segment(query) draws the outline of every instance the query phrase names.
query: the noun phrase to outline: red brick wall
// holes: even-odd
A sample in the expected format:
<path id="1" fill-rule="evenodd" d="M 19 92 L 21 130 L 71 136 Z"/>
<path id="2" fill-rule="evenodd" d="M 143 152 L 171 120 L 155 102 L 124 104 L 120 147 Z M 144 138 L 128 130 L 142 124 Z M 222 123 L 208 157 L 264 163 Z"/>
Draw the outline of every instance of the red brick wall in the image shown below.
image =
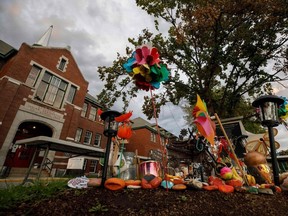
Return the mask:
<path id="1" fill-rule="evenodd" d="M 152 149 L 160 149 L 161 151 L 161 146 L 158 137 L 157 133 L 156 136 L 156 138 L 157 142 L 153 142 L 149 139 L 151 139 L 151 131 L 146 128 L 143 128 L 139 129 L 133 130 L 133 134 L 129 141 L 129 143 L 125 145 L 127 153 L 128 152 L 135 152 L 137 148 L 138 152 L 138 155 L 142 156 L 149 157 L 149 151 Z"/>
<path id="2" fill-rule="evenodd" d="M 1 148 L 10 128 L 17 112 L 20 106 L 20 105 L 24 104 L 23 98 L 27 97 L 31 91 L 31 89 L 26 86 L 22 85 L 20 85 L 10 82 L 7 81 L 7 79 L 2 79 L 0 82 L 0 99 L 1 103 L 0 110 L 0 120 L 2 124 L 0 128 L 0 146 Z"/>
<path id="3" fill-rule="evenodd" d="M 95 132 L 103 134 L 103 125 L 97 121 L 92 121 L 87 118 L 80 117 L 81 111 L 79 108 L 82 108 L 88 88 L 88 83 L 84 78 L 75 60 L 70 51 L 64 48 L 33 47 L 23 43 L 20 48 L 16 56 L 12 58 L 1 68 L 0 77 L 6 76 L 19 81 L 20 85 L 8 81 L 4 78 L 0 79 L 0 120 L 2 124 L 0 128 L 0 148 L 3 143 L 18 110 L 20 105 L 25 103 L 24 98 L 31 103 L 34 103 L 59 113 L 64 114 L 65 121 L 60 135 L 60 139 L 66 140 L 67 137 L 74 138 L 78 127 L 83 128 L 83 135 L 87 129 L 93 132 L 93 137 L 92 142 L 94 142 Z M 65 110 L 56 109 L 33 100 L 28 96 L 33 94 L 32 89 L 24 84 L 32 67 L 31 61 L 35 61 L 39 65 L 44 67 L 60 77 L 72 82 L 72 83 L 80 88 L 77 91 L 73 102 L 76 106 L 69 104 L 64 105 Z M 64 55 L 68 60 L 68 64 L 65 72 L 59 71 L 57 68 L 58 61 Z M 105 147 L 107 139 L 102 135 L 101 147 Z M 82 140 L 83 142 L 84 134 Z"/>

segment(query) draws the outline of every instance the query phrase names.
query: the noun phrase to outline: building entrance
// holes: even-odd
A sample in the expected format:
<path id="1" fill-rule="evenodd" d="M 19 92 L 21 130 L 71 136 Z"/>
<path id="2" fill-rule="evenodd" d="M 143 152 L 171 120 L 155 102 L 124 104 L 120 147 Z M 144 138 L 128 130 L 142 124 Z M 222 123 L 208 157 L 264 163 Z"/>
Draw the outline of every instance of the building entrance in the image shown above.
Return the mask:
<path id="1" fill-rule="evenodd" d="M 24 122 L 21 124 L 19 126 L 8 153 L 5 161 L 4 166 L 9 168 L 16 167 L 20 167 L 24 168 L 29 167 L 30 162 L 34 153 L 37 149 L 34 147 L 28 147 L 24 145 L 19 146 L 14 143 L 19 140 L 35 137 L 38 136 L 43 136 L 52 137 L 53 132 L 51 128 L 41 123 L 37 122 L 33 122 L 29 121 L 30 122 Z M 43 156 L 39 151 L 36 155 L 36 159 L 35 162 L 40 164 L 43 158 Z"/>

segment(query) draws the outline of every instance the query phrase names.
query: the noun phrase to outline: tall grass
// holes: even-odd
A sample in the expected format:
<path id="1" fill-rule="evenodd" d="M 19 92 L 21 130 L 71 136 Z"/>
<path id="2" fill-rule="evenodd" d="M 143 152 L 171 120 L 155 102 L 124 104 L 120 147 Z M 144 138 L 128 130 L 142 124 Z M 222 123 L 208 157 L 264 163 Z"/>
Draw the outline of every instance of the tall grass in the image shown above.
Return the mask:
<path id="1" fill-rule="evenodd" d="M 15 186 L 10 186 L 5 189 L 0 189 L 0 210 L 3 209 L 9 209 L 14 207 L 24 202 L 32 202 L 34 201 L 43 199 L 48 198 L 66 189 L 67 189 L 67 181 L 63 180 L 58 180 L 56 181 L 45 182 L 43 181 L 38 181 L 28 186 L 19 185 Z"/>

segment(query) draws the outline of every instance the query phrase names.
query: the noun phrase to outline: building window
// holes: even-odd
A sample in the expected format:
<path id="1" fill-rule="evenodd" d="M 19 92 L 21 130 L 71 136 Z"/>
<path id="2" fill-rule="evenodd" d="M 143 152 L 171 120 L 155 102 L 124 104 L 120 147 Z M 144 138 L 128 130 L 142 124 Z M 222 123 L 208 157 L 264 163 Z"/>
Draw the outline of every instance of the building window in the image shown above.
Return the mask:
<path id="1" fill-rule="evenodd" d="M 43 68 L 41 68 L 37 66 L 33 65 L 28 76 L 26 81 L 26 85 L 33 87 L 34 87 L 38 77 L 42 69 Z"/>
<path id="2" fill-rule="evenodd" d="M 68 83 L 53 75 L 47 72 L 46 71 L 37 90 L 35 98 L 43 102 L 51 105 L 55 107 L 60 108 L 63 102 L 63 99 L 65 95 L 67 89 Z"/>
<path id="3" fill-rule="evenodd" d="M 58 62 L 57 68 L 62 71 L 65 72 L 68 64 L 68 59 L 66 57 L 62 56 L 62 58 L 61 56 Z"/>
<path id="4" fill-rule="evenodd" d="M 75 140 L 76 142 L 80 142 L 81 140 L 81 138 L 83 130 L 82 128 L 78 128 L 76 132 Z"/>
<path id="5" fill-rule="evenodd" d="M 151 136 L 150 139 L 152 142 L 156 142 L 156 134 L 153 132 L 151 132 Z"/>
<path id="6" fill-rule="evenodd" d="M 93 121 L 95 121 L 96 117 L 96 115 L 97 109 L 95 107 L 91 107 L 89 115 L 89 119 Z"/>
<path id="7" fill-rule="evenodd" d="M 86 117 L 87 110 L 88 108 L 88 104 L 86 103 L 84 103 L 81 114 L 82 117 Z"/>
<path id="8" fill-rule="evenodd" d="M 90 131 L 86 131 L 85 137 L 84 138 L 84 142 L 82 143 L 89 145 L 91 142 L 92 136 L 92 132 Z"/>
<path id="9" fill-rule="evenodd" d="M 73 103 L 73 102 L 77 89 L 75 86 L 71 85 L 68 95 L 67 100 L 67 102 L 72 103 Z"/>
<path id="10" fill-rule="evenodd" d="M 101 143 L 101 134 L 96 133 L 94 141 L 94 145 L 98 147 L 100 147 Z"/>
<path id="11" fill-rule="evenodd" d="M 165 139 L 162 135 L 161 138 L 161 144 L 165 145 Z"/>
<path id="12" fill-rule="evenodd" d="M 89 169 L 89 173 L 95 173 L 96 171 L 98 161 L 96 160 L 91 160 L 90 163 Z"/>

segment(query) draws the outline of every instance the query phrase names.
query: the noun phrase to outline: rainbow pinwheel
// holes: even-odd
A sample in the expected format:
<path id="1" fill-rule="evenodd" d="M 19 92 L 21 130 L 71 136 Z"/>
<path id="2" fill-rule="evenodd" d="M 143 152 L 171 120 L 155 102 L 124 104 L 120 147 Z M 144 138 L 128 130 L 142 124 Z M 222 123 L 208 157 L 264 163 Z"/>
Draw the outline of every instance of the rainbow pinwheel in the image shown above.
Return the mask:
<path id="1" fill-rule="evenodd" d="M 284 120 L 288 118 L 288 102 L 286 97 L 280 96 L 280 99 L 281 97 L 284 101 L 284 103 L 280 105 L 279 109 L 278 110 L 278 114 L 280 118 Z"/>
<path id="2" fill-rule="evenodd" d="M 160 82 L 167 81 L 169 76 L 169 72 L 165 64 L 160 63 L 160 56 L 158 52 L 157 48 L 146 45 L 143 45 L 135 50 L 132 55 L 123 66 L 127 72 L 134 80 L 137 87 L 144 90 L 148 91 L 149 89 L 152 90 L 160 88 Z"/>
<path id="3" fill-rule="evenodd" d="M 206 105 L 201 99 L 199 95 L 197 93 L 197 101 L 195 106 L 192 112 L 192 114 L 194 118 L 194 122 L 196 126 L 199 133 L 209 141 L 211 145 L 214 145 L 215 143 L 214 139 L 215 135 L 215 125 L 208 114 Z"/>

